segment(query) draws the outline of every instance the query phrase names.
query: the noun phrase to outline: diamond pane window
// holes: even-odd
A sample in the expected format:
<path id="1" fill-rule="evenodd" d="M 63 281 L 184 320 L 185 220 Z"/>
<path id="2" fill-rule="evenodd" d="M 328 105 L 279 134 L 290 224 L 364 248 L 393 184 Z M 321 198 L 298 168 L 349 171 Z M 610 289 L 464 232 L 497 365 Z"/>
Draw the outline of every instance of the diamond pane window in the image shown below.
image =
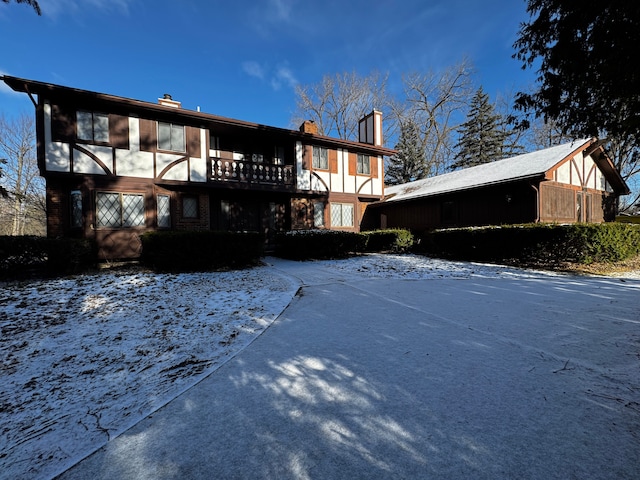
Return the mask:
<path id="1" fill-rule="evenodd" d="M 170 208 L 170 199 L 169 195 L 158 195 L 157 200 L 157 217 L 158 227 L 163 228 L 167 228 L 171 227 Z"/>
<path id="2" fill-rule="evenodd" d="M 78 190 L 71 191 L 71 228 L 81 228 L 83 225 L 82 197 L 82 192 Z"/>
<path id="3" fill-rule="evenodd" d="M 126 227 L 139 226 L 144 226 L 144 199 L 143 195 L 122 194 L 122 225 Z"/>
<path id="4" fill-rule="evenodd" d="M 121 227 L 121 214 L 120 195 L 117 193 L 101 193 L 97 193 L 96 208 L 97 223 L 98 227 Z"/>
<path id="5" fill-rule="evenodd" d="M 334 227 L 354 227 L 354 204 L 347 204 L 335 203 L 331 205 L 331 225 Z"/>
<path id="6" fill-rule="evenodd" d="M 127 227 L 144 226 L 145 222 L 144 197 L 142 194 L 126 194 L 98 192 L 96 199 L 96 211 L 97 227 L 103 227 L 114 228 Z"/>
<path id="7" fill-rule="evenodd" d="M 317 227 L 324 227 L 324 204 L 321 202 L 317 202 L 315 203 L 314 204 L 314 226 Z"/>
<path id="8" fill-rule="evenodd" d="M 182 208 L 183 218 L 198 218 L 198 201 L 197 197 L 183 197 L 182 202 Z"/>

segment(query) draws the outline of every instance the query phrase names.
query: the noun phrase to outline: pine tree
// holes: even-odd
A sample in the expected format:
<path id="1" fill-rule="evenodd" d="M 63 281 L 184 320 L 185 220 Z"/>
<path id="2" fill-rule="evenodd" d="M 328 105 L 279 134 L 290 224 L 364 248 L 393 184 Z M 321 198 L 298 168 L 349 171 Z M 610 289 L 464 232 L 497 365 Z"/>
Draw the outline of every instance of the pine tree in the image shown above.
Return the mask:
<path id="1" fill-rule="evenodd" d="M 401 130 L 399 140 L 395 147 L 397 154 L 393 155 L 389 160 L 385 178 L 386 183 L 392 185 L 405 183 L 426 177 L 428 172 L 427 170 L 425 152 L 420 136 L 419 128 L 413 120 L 408 120 L 401 123 Z"/>
<path id="2" fill-rule="evenodd" d="M 471 102 L 466 122 L 462 124 L 458 131 L 460 138 L 456 146 L 457 152 L 454 163 L 450 166 L 452 170 L 469 167 L 502 159 L 512 151 L 506 142 L 509 134 L 505 129 L 505 122 L 500 115 L 495 113 L 494 107 L 489 101 L 489 97 L 480 86 Z"/>

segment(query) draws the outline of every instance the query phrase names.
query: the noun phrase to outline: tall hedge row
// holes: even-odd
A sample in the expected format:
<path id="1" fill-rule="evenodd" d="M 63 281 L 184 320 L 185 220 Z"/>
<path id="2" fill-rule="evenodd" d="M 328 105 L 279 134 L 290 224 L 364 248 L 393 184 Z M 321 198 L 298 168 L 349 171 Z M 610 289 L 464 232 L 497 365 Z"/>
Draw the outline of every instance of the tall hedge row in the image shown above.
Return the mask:
<path id="1" fill-rule="evenodd" d="M 452 259 L 500 262 L 513 260 L 523 263 L 559 264 L 564 262 L 583 263 L 620 261 L 640 253 L 640 225 L 617 223 L 606 223 L 602 224 L 574 224 L 568 225 L 546 224 L 537 224 L 494 227 L 450 229 L 431 232 L 423 236 L 415 249 L 421 253 Z"/>

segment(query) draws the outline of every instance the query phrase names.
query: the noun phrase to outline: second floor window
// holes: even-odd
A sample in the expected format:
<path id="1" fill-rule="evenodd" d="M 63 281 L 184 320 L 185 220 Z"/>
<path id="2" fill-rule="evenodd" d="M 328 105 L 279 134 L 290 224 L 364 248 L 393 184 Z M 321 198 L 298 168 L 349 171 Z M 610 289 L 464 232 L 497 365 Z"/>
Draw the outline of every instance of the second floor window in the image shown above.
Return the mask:
<path id="1" fill-rule="evenodd" d="M 328 152 L 326 148 L 318 147 L 313 146 L 313 152 L 312 167 L 315 169 L 322 169 L 327 170 L 329 169 L 328 160 Z"/>
<path id="2" fill-rule="evenodd" d="M 179 125 L 168 123 L 158 122 L 158 148 L 162 150 L 181 152 L 185 152 L 185 129 L 183 125 Z"/>
<path id="3" fill-rule="evenodd" d="M 356 173 L 364 175 L 370 175 L 370 157 L 367 155 L 357 154 L 357 166 Z"/>
<path id="4" fill-rule="evenodd" d="M 81 140 L 99 142 L 109 142 L 109 118 L 107 114 L 83 111 L 77 111 L 77 138 Z"/>

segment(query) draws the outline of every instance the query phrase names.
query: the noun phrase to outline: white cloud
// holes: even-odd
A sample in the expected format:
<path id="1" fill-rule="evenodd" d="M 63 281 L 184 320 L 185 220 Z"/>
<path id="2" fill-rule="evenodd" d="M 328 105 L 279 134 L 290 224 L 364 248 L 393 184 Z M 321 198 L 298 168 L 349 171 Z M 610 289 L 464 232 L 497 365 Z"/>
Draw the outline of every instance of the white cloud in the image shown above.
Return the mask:
<path id="1" fill-rule="evenodd" d="M 285 66 L 279 66 L 277 69 L 275 74 L 271 81 L 271 85 L 275 90 L 279 90 L 283 85 L 293 89 L 299 83 L 292 71 L 289 67 Z"/>
<path id="2" fill-rule="evenodd" d="M 244 72 L 250 76 L 263 80 L 265 76 L 265 72 L 263 67 L 257 62 L 253 61 L 246 61 L 242 63 L 242 68 Z"/>
<path id="3" fill-rule="evenodd" d="M 293 4 L 293 0 L 269 0 L 269 16 L 271 20 L 281 21 L 288 22 L 291 20 L 291 13 Z"/>

